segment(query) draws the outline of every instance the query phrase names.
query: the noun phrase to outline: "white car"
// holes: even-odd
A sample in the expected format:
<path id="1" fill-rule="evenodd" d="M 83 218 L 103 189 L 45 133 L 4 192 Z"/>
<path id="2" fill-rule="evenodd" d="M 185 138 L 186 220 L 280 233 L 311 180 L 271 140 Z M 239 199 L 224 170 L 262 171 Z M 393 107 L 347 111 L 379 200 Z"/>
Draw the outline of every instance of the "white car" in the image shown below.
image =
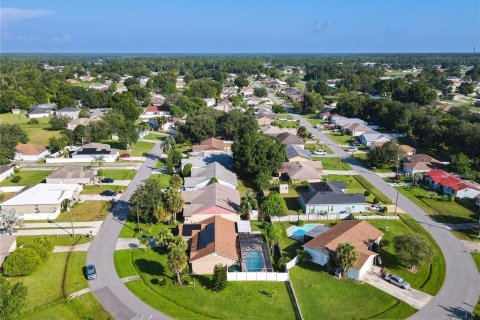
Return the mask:
<path id="1" fill-rule="evenodd" d="M 354 152 L 358 151 L 358 148 L 354 147 L 349 147 L 347 151 L 350 152 Z"/>
<path id="2" fill-rule="evenodd" d="M 313 154 L 316 155 L 327 155 L 327 152 L 323 150 L 317 150 L 319 151 L 314 151 Z"/>

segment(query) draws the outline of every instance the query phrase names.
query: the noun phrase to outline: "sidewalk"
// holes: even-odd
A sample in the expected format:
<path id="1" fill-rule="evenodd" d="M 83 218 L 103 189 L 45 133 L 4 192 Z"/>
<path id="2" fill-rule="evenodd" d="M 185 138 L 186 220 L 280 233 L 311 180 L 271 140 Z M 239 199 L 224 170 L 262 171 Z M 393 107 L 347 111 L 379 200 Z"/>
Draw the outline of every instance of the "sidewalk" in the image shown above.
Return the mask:
<path id="1" fill-rule="evenodd" d="M 25 223 L 23 227 L 15 230 L 15 235 L 20 236 L 27 236 L 50 235 L 72 235 L 72 227 L 70 222 L 53 222 L 51 223 Z M 85 234 L 91 231 L 94 236 L 95 236 L 102 225 L 103 221 L 93 221 L 89 222 L 73 222 L 75 234 Z M 24 230 L 26 229 L 32 229 L 30 230 Z"/>

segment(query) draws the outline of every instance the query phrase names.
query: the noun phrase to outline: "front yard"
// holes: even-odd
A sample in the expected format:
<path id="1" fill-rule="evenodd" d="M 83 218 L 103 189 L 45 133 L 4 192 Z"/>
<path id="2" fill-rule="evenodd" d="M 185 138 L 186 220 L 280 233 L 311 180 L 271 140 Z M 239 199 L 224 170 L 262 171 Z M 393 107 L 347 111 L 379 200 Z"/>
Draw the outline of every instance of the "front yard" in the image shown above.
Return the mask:
<path id="1" fill-rule="evenodd" d="M 158 180 L 160 182 L 161 188 L 165 189 L 169 187 L 170 185 L 170 181 L 171 175 L 167 174 L 153 174 L 149 177 L 152 179 Z"/>
<path id="2" fill-rule="evenodd" d="M 340 132 L 335 132 L 331 131 L 331 132 L 326 133 L 326 136 L 332 140 L 337 144 L 341 146 L 345 145 L 349 145 L 352 142 L 358 141 L 357 137 L 351 136 L 352 135 L 343 134 Z"/>
<path id="3" fill-rule="evenodd" d="M 124 186 L 111 185 L 105 184 L 107 185 L 92 185 L 84 186 L 83 189 L 82 194 L 99 194 L 103 191 L 107 190 L 111 190 L 117 192 L 123 192 L 128 187 Z"/>
<path id="4" fill-rule="evenodd" d="M 117 170 L 113 169 L 106 170 L 102 169 L 102 173 L 104 177 L 113 178 L 111 179 L 118 180 L 132 180 L 136 173 L 136 170 L 121 169 Z"/>
<path id="5" fill-rule="evenodd" d="M 295 319 L 295 314 L 285 283 L 281 282 L 230 282 L 225 290 L 217 293 L 211 290 L 211 276 L 184 276 L 189 283 L 180 288 L 173 283 L 173 275 L 167 266 L 166 259 L 166 254 L 159 252 L 155 249 L 134 249 L 115 252 L 114 259 L 117 272 L 123 277 L 137 274 L 141 276 L 141 280 L 129 282 L 126 285 L 134 294 L 146 303 L 168 315 L 176 318 L 207 319 L 205 318 L 224 319 Z M 167 282 L 163 285 L 155 284 L 155 279 L 164 278 Z"/>
<path id="6" fill-rule="evenodd" d="M 343 161 L 338 157 L 313 157 L 312 159 L 316 161 L 320 161 L 322 162 L 323 170 L 348 171 L 353 169 L 347 163 Z"/>
<path id="7" fill-rule="evenodd" d="M 22 186 L 35 185 L 44 181 L 46 177 L 50 175 L 53 172 L 49 170 L 38 170 L 34 171 L 24 170 L 20 170 L 19 172 L 8 178 L 0 182 L 0 186 Z M 20 181 L 15 183 L 10 180 L 15 176 L 20 176 Z"/>
<path id="8" fill-rule="evenodd" d="M 109 202 L 103 201 L 86 201 L 81 203 L 76 203 L 70 208 L 71 212 L 63 212 L 54 220 L 57 222 L 70 222 L 70 214 L 72 215 L 73 221 L 77 222 L 96 221 L 100 221 L 105 219 L 109 212 L 110 206 Z"/>

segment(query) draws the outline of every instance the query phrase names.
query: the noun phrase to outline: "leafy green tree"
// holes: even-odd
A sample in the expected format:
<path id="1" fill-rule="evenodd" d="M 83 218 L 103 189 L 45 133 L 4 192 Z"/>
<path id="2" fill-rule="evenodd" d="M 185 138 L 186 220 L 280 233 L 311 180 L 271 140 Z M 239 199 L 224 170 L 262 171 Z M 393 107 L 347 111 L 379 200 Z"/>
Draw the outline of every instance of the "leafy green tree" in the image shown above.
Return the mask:
<path id="1" fill-rule="evenodd" d="M 312 258 L 310 253 L 301 249 L 297 249 L 296 254 L 297 252 L 297 258 L 299 262 L 300 263 L 304 263 L 310 261 L 311 261 Z"/>
<path id="2" fill-rule="evenodd" d="M 63 130 L 67 128 L 68 123 L 70 120 L 68 117 L 64 116 L 55 116 L 50 118 L 49 122 L 52 129 L 53 130 Z"/>
<path id="3" fill-rule="evenodd" d="M 28 275 L 34 272 L 42 264 L 42 260 L 35 250 L 27 247 L 23 247 L 16 250 L 8 256 L 2 266 L 4 274 L 11 277 L 22 276 Z"/>
<path id="4" fill-rule="evenodd" d="M 0 276 L 0 319 L 5 320 L 11 320 L 15 319 L 20 318 L 21 311 L 25 305 L 28 290 L 26 286 L 21 282 L 12 282 L 8 281 L 2 276 Z"/>
<path id="5" fill-rule="evenodd" d="M 194 80 L 188 83 L 188 88 L 185 93 L 188 97 L 207 98 L 218 98 L 222 90 L 222 84 L 214 80 L 204 79 L 200 79 L 198 80 Z"/>
<path id="6" fill-rule="evenodd" d="M 183 175 L 183 177 L 189 177 L 191 174 L 192 165 L 191 163 L 187 163 L 184 167 L 182 171 Z"/>
<path id="7" fill-rule="evenodd" d="M 450 167 L 454 172 L 457 172 L 466 175 L 470 174 L 470 173 L 472 169 L 472 163 L 473 161 L 467 156 L 463 153 L 459 153 L 451 156 Z"/>
<path id="8" fill-rule="evenodd" d="M 131 213 L 135 216 L 138 214 L 141 220 L 145 222 L 155 221 L 157 211 L 161 203 L 163 193 L 162 192 L 162 186 L 158 180 L 151 178 L 149 178 L 139 185 L 131 197 L 129 203 L 129 208 Z"/>
<path id="9" fill-rule="evenodd" d="M 8 89 L 10 90 L 0 90 L 0 113 L 5 113 L 9 112 L 13 109 L 19 109 L 28 110 L 30 106 L 34 103 L 33 99 L 15 90 Z"/>
<path id="10" fill-rule="evenodd" d="M 258 205 L 257 201 L 253 192 L 249 190 L 247 190 L 241 200 L 239 214 L 246 220 L 250 220 L 250 216 L 253 210 L 257 209 Z"/>
<path id="11" fill-rule="evenodd" d="M 429 87 L 426 83 L 420 81 L 418 82 L 414 82 L 409 88 L 407 92 L 407 102 L 414 102 L 420 105 L 427 105 L 432 103 L 437 97 L 436 91 Z"/>
<path id="12" fill-rule="evenodd" d="M 390 141 L 379 147 L 369 150 L 368 155 L 368 159 L 371 164 L 376 167 L 382 168 L 394 165 L 398 165 L 403 155 L 403 153 L 397 143 L 393 141 Z"/>
<path id="13" fill-rule="evenodd" d="M 342 275 L 345 276 L 349 269 L 353 267 L 353 265 L 358 261 L 359 254 L 356 248 L 350 243 L 340 243 L 337 247 L 335 251 L 335 260 L 342 269 Z"/>
<path id="14" fill-rule="evenodd" d="M 169 154 L 171 150 L 173 150 L 175 147 L 176 142 L 174 137 L 169 135 L 170 136 L 165 137 L 165 139 L 161 142 L 160 146 L 161 146 L 164 153 Z"/>
<path id="15" fill-rule="evenodd" d="M 171 242 L 173 241 L 174 237 L 174 236 L 170 228 L 163 226 L 158 232 L 154 239 L 155 242 L 158 247 L 162 249 L 166 249 Z"/>
<path id="16" fill-rule="evenodd" d="M 288 209 L 285 201 L 283 197 L 277 192 L 271 192 L 263 201 L 260 206 L 260 210 L 264 217 L 270 218 L 273 216 L 283 216 L 287 215 Z"/>
<path id="17" fill-rule="evenodd" d="M 173 174 L 170 179 L 170 184 L 171 188 L 178 189 L 182 186 L 183 182 L 183 179 L 177 174 Z"/>
<path id="18" fill-rule="evenodd" d="M 167 256 L 167 264 L 172 273 L 176 274 L 176 280 L 178 284 L 178 285 L 182 286 L 183 284 L 181 275 L 184 270 L 188 267 L 188 259 L 186 254 L 184 250 L 180 250 L 180 248 L 176 247 L 175 247 L 171 249 L 170 248 Z"/>
<path id="19" fill-rule="evenodd" d="M 298 81 L 298 79 L 296 75 L 292 74 L 288 76 L 285 81 L 287 82 L 287 83 L 290 87 L 294 87 L 295 85 Z"/>
<path id="20" fill-rule="evenodd" d="M 254 95 L 258 97 L 266 97 L 268 96 L 268 92 L 267 92 L 266 88 L 262 87 L 259 87 L 254 89 Z"/>
<path id="21" fill-rule="evenodd" d="M 213 291 L 219 292 L 224 290 L 227 286 L 228 282 L 227 279 L 227 275 L 226 266 L 225 266 L 221 264 L 216 264 L 213 271 L 212 282 L 212 287 Z"/>
<path id="22" fill-rule="evenodd" d="M 63 136 L 57 137 L 55 136 L 49 139 L 49 145 L 52 152 L 61 151 L 68 145 L 68 140 Z"/>
<path id="23" fill-rule="evenodd" d="M 267 223 L 265 227 L 265 236 L 270 246 L 270 250 L 272 257 L 274 254 L 274 248 L 275 246 L 279 246 L 281 245 L 282 235 L 283 232 L 281 228 L 279 228 L 277 224 Z"/>
<path id="24" fill-rule="evenodd" d="M 282 113 L 286 110 L 285 109 L 282 105 L 278 104 L 273 104 L 272 107 L 272 111 L 276 114 Z"/>
<path id="25" fill-rule="evenodd" d="M 249 84 L 249 82 L 247 78 L 243 76 L 239 76 L 234 80 L 234 84 L 240 88 L 247 87 Z"/>
<path id="26" fill-rule="evenodd" d="M 400 261 L 404 262 L 408 268 L 414 270 L 418 267 L 431 262 L 433 258 L 433 252 L 431 247 L 425 238 L 421 235 L 417 233 L 411 234 L 402 234 L 394 237 L 394 246 Z"/>
<path id="27" fill-rule="evenodd" d="M 308 137 L 309 133 L 305 126 L 299 126 L 297 130 L 297 135 L 302 138 L 304 139 Z"/>
<path id="28" fill-rule="evenodd" d="M 264 190 L 269 188 L 271 180 L 272 180 L 272 175 L 268 172 L 261 172 L 259 173 L 258 173 L 254 181 L 256 187 L 261 190 Z"/>
<path id="29" fill-rule="evenodd" d="M 215 136 L 217 131 L 217 119 L 221 115 L 217 110 L 210 108 L 202 107 L 195 111 L 192 115 L 188 117 L 185 124 L 179 126 L 180 132 L 189 140 L 193 143 L 198 143 L 205 139 L 210 138 Z"/>
<path id="30" fill-rule="evenodd" d="M 218 118 L 217 123 L 217 134 L 227 139 L 236 140 L 240 139 L 247 133 L 254 132 L 258 132 L 258 124 L 255 118 L 252 113 L 246 112 L 242 112 L 239 110 L 233 110 L 229 112 L 224 114 Z"/>
<path id="31" fill-rule="evenodd" d="M 166 73 L 161 73 L 156 76 L 150 79 L 147 84 L 147 88 L 152 89 L 153 89 L 157 92 L 163 94 L 172 94 L 176 92 L 177 92 L 176 85 L 176 77 L 170 74 Z"/>
<path id="32" fill-rule="evenodd" d="M 321 96 L 315 93 L 305 92 L 304 94 L 304 98 L 303 102 L 300 106 L 299 111 L 300 113 L 305 114 L 314 113 L 322 109 L 324 105 L 323 100 Z"/>
<path id="33" fill-rule="evenodd" d="M 468 95 L 474 92 L 475 87 L 474 86 L 473 82 L 462 82 L 458 88 L 459 89 L 457 89 L 459 93 L 464 95 Z"/>
<path id="34" fill-rule="evenodd" d="M 183 198 L 178 190 L 171 188 L 170 188 L 165 192 L 164 192 L 162 197 L 166 210 L 172 213 L 175 222 L 177 218 L 177 214 L 181 212 L 183 208 L 184 202 Z"/>

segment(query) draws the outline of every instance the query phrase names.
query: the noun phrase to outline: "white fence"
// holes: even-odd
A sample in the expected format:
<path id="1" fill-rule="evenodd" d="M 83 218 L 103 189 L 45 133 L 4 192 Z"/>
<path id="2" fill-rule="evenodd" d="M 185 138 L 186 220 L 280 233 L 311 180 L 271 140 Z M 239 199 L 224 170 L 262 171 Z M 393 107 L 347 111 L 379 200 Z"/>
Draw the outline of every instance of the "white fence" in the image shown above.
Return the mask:
<path id="1" fill-rule="evenodd" d="M 4 187 L 0 187 L 0 192 L 10 193 L 12 192 L 16 192 L 20 191 L 26 187 L 24 186 L 6 186 Z"/>
<path id="2" fill-rule="evenodd" d="M 265 281 L 280 282 L 284 282 L 289 280 L 289 273 L 271 272 L 227 272 L 227 281 Z"/>
<path id="3" fill-rule="evenodd" d="M 65 158 L 59 157 L 61 158 L 45 158 L 46 163 L 92 163 L 92 161 L 96 161 L 92 158 Z M 108 163 L 115 162 L 115 160 L 107 158 L 103 160 L 105 161 L 103 162 Z"/>
<path id="4" fill-rule="evenodd" d="M 289 270 L 295 266 L 298 262 L 298 256 L 295 256 L 292 260 L 287 263 L 286 266 L 287 270 Z"/>
<path id="5" fill-rule="evenodd" d="M 342 220 L 347 218 L 351 216 L 352 215 L 348 213 L 345 213 L 341 214 L 323 214 L 325 215 L 310 214 L 290 215 L 279 217 L 274 216 L 270 218 L 272 222 L 294 222 L 299 220 L 306 221 L 330 220 Z"/>
<path id="6" fill-rule="evenodd" d="M 399 217 L 397 216 L 387 216 L 373 215 L 369 215 L 367 216 L 355 216 L 355 219 L 362 220 L 399 220 Z"/>

